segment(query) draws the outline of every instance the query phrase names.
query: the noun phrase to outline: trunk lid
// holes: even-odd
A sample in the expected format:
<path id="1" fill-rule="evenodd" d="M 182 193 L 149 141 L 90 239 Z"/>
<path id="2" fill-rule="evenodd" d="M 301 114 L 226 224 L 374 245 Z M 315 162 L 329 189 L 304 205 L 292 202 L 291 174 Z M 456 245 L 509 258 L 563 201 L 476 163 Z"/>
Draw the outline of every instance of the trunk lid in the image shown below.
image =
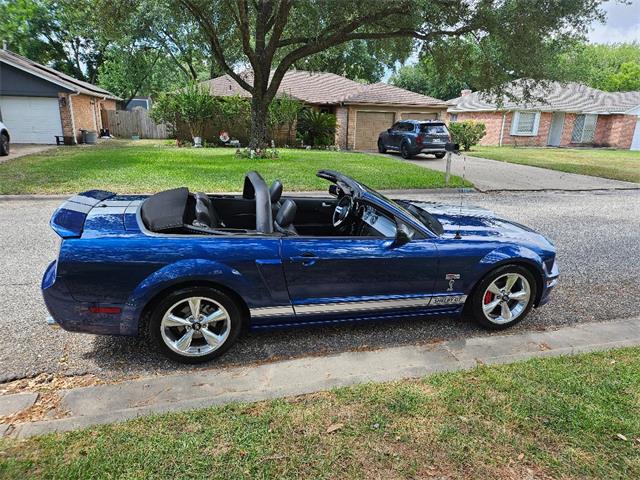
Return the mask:
<path id="1" fill-rule="evenodd" d="M 99 190 L 90 190 L 71 197 L 57 208 L 51 217 L 50 224 L 53 230 L 62 238 L 76 238 L 81 236 L 83 231 L 86 219 L 90 211 L 104 200 L 114 197 L 116 193 Z"/>

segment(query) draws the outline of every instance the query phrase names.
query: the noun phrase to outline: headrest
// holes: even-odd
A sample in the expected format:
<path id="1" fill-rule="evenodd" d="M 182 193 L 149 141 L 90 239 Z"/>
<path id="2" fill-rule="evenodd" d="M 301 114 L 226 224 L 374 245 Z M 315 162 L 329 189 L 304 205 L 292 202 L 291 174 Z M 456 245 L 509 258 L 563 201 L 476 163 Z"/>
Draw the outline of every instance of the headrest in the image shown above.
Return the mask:
<path id="1" fill-rule="evenodd" d="M 195 219 L 194 226 L 196 223 L 208 227 L 213 227 L 213 220 L 211 214 L 211 201 L 205 194 L 201 193 L 194 194 L 196 202 L 195 209 Z"/>
<path id="2" fill-rule="evenodd" d="M 270 196 L 272 205 L 278 202 L 280 199 L 282 195 L 283 189 L 283 185 L 281 181 L 279 180 L 275 180 L 271 185 L 269 189 Z"/>
<path id="3" fill-rule="evenodd" d="M 184 219 L 189 191 L 186 187 L 182 187 L 157 193 L 148 198 L 142 203 L 141 210 L 142 219 L 149 230 L 157 232 L 174 228 L 181 227 L 184 223 Z"/>
<path id="4" fill-rule="evenodd" d="M 280 227 L 285 228 L 292 224 L 295 218 L 297 210 L 297 206 L 295 202 L 290 199 L 286 199 L 283 203 L 281 207 L 280 207 L 276 216 L 276 222 Z"/>

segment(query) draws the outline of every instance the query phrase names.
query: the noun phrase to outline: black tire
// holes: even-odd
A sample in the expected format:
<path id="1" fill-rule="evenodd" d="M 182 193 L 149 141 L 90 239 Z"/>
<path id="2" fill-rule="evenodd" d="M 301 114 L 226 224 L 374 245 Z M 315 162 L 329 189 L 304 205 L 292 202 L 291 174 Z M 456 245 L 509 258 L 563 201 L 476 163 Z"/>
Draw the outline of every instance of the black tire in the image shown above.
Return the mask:
<path id="1" fill-rule="evenodd" d="M 447 153 L 435 153 L 435 158 L 440 159 L 444 158 L 446 154 Z"/>
<path id="2" fill-rule="evenodd" d="M 537 285 L 534 277 L 528 269 L 518 265 L 505 265 L 494 270 L 485 276 L 477 285 L 465 308 L 465 313 L 481 326 L 486 329 L 493 330 L 502 330 L 510 327 L 522 321 L 528 314 L 533 306 L 537 292 Z M 512 320 L 499 323 L 490 319 L 491 315 L 484 312 L 484 306 L 490 304 L 492 300 L 498 300 L 494 293 L 494 298 L 484 298 L 488 288 L 495 280 L 500 279 L 508 274 L 517 274 L 526 279 L 530 293 L 526 307 L 516 316 Z M 514 300 L 510 300 L 507 305 L 513 304 Z M 518 283 L 515 284 L 517 289 Z M 501 305 L 499 304 L 496 309 Z"/>
<path id="3" fill-rule="evenodd" d="M 174 291 L 168 295 L 153 308 L 148 325 L 148 334 L 152 341 L 163 354 L 173 360 L 183 363 L 193 364 L 204 363 L 222 355 L 236 342 L 242 330 L 245 320 L 242 310 L 236 302 L 226 294 L 216 289 L 207 287 L 188 287 Z M 165 336 L 176 334 L 176 339 L 187 331 L 182 327 L 161 327 L 164 316 L 170 310 L 175 311 L 173 307 L 191 297 L 203 297 L 220 305 L 226 311 L 228 318 L 228 333 L 223 341 L 212 352 L 205 354 L 181 354 L 169 347 L 165 340 Z M 193 340 L 189 343 L 197 350 L 202 343 L 202 349 L 206 350 L 208 343 L 199 331 L 206 328 L 210 331 L 209 327 L 193 327 Z M 205 300 L 203 308 L 214 308 L 212 303 Z M 215 323 L 212 328 L 217 327 L 220 323 Z M 198 341 L 196 345 L 192 345 L 194 341 Z M 201 338 L 194 338 L 199 334 Z M 167 333 L 163 336 L 163 330 Z"/>
<path id="4" fill-rule="evenodd" d="M 414 156 L 413 155 L 410 150 L 408 143 L 404 142 L 403 144 L 402 142 L 400 149 L 400 153 L 403 159 L 410 159 Z"/>
<path id="5" fill-rule="evenodd" d="M 10 144 L 8 136 L 4 134 L 0 134 L 0 156 L 5 156 L 9 155 L 10 151 Z"/>
<path id="6" fill-rule="evenodd" d="M 386 153 L 387 151 L 387 150 L 384 145 L 384 144 L 381 139 L 379 139 L 377 144 L 378 148 L 378 152 L 381 153 Z"/>

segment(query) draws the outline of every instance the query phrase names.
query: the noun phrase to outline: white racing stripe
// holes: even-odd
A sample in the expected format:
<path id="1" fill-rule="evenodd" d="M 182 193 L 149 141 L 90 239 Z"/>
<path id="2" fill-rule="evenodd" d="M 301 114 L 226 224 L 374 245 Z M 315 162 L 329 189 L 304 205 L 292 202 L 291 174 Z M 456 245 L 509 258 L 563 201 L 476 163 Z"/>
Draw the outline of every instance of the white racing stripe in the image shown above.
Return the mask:
<path id="1" fill-rule="evenodd" d="M 373 300 L 354 302 L 342 302 L 304 305 L 286 306 L 265 307 L 250 309 L 252 317 L 290 316 L 294 314 L 299 315 L 309 315 L 325 313 L 361 312 L 408 308 L 447 306 L 452 306 L 464 304 L 467 298 L 467 295 L 430 295 L 421 297 L 392 299 Z"/>

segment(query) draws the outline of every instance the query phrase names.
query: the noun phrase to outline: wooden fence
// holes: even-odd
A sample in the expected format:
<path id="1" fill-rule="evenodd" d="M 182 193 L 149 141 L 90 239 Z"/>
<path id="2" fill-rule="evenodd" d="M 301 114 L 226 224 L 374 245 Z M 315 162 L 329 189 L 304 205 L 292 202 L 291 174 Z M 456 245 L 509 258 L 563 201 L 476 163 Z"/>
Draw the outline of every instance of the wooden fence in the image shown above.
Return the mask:
<path id="1" fill-rule="evenodd" d="M 148 111 L 142 108 L 136 108 L 132 111 L 120 110 L 103 110 L 103 125 L 110 130 L 111 135 L 116 137 L 129 138 L 134 135 L 138 135 L 142 138 L 157 139 L 163 139 L 168 138 L 167 126 L 163 124 L 156 124 L 150 117 Z"/>

